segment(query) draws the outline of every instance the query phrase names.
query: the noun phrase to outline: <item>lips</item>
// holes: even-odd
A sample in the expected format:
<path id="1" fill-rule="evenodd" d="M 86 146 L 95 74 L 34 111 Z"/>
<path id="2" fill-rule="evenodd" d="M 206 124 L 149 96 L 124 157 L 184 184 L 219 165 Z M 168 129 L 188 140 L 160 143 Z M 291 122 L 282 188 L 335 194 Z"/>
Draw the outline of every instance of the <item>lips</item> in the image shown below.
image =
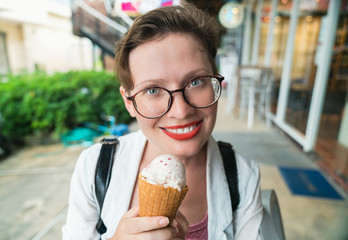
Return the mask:
<path id="1" fill-rule="evenodd" d="M 202 121 L 197 121 L 188 124 L 182 125 L 178 125 L 169 127 L 161 128 L 167 136 L 168 136 L 176 140 L 187 140 L 192 138 L 199 132 L 201 125 Z"/>

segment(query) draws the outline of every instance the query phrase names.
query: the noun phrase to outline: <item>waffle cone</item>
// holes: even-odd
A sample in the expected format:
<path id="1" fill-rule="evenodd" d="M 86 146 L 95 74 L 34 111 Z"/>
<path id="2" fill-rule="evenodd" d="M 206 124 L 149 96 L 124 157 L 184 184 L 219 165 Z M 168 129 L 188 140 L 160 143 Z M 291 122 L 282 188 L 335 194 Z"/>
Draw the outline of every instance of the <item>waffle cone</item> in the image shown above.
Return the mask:
<path id="1" fill-rule="evenodd" d="M 139 178 L 139 217 L 148 216 L 167 216 L 171 224 L 180 205 L 184 198 L 188 190 L 187 186 L 180 191 L 177 189 L 170 187 L 166 187 L 159 185 L 152 184 L 143 179 L 140 173 Z"/>

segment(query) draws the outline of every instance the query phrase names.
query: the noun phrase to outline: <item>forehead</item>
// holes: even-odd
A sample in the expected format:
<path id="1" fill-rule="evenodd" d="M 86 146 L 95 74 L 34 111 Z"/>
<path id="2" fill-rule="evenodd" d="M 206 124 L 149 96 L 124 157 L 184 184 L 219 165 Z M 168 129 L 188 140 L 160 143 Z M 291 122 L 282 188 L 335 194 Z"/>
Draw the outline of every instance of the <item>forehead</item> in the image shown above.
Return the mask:
<path id="1" fill-rule="evenodd" d="M 129 66 L 133 82 L 135 86 L 148 80 L 155 79 L 160 79 L 167 81 L 170 79 L 181 79 L 194 76 L 185 76 L 189 73 L 199 71 L 205 71 L 205 74 L 212 74 L 212 68 L 210 64 L 207 52 L 197 40 L 189 34 L 170 34 L 163 38 L 162 38 L 149 41 L 140 45 L 131 51 L 129 59 Z"/>

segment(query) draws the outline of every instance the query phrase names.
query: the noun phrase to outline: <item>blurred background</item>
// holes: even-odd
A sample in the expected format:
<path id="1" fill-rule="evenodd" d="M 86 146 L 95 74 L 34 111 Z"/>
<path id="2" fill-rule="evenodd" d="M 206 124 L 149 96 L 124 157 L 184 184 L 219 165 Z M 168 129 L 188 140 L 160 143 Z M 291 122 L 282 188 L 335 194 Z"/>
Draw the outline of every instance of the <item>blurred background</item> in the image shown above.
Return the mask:
<path id="1" fill-rule="evenodd" d="M 286 239 L 327 239 L 348 240 L 348 202 L 348 4 L 348 0 L 192 0 L 191 2 L 218 20 L 222 27 L 221 43 L 216 60 L 220 73 L 225 77 L 214 136 L 218 139 L 230 141 L 236 149 L 259 163 L 261 170 L 261 187 L 275 189 L 280 203 Z M 114 74 L 114 43 L 122 37 L 132 24 L 135 18 L 156 7 L 181 4 L 178 0 L 0 0 L 0 224 L 0 239 L 61 239 L 60 230 L 65 218 L 71 174 L 77 158 L 80 152 L 106 135 L 120 136 L 138 129 L 137 123 L 128 116 L 118 89 L 120 84 Z"/>

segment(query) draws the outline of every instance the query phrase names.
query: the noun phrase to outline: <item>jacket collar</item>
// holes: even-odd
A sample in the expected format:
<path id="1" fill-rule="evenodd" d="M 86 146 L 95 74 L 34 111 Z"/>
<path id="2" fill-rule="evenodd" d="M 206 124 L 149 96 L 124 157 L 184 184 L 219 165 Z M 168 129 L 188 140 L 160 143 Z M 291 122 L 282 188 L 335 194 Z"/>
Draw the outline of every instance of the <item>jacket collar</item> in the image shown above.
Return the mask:
<path id="1" fill-rule="evenodd" d="M 226 239 L 225 230 L 230 227 L 232 232 L 232 209 L 230 197 L 228 190 L 228 185 L 221 155 L 218 146 L 212 136 L 208 141 L 207 164 L 207 190 L 208 212 L 208 236 L 214 236 L 214 239 Z M 209 240 L 213 239 L 209 237 Z"/>
<path id="2" fill-rule="evenodd" d="M 138 171 L 140 162 L 146 142 L 146 138 L 140 130 L 136 132 L 119 138 L 119 144 L 116 151 L 114 165 L 112 171 L 112 176 L 109 187 L 104 200 L 104 209 L 107 205 L 109 207 L 108 211 L 102 211 L 102 217 L 104 222 L 108 227 L 106 236 L 110 238 L 114 232 L 122 216 L 128 211 L 131 201 L 135 184 L 138 176 Z M 118 189 L 114 191 L 110 189 Z M 135 147 L 128 147 L 133 146 Z"/>

